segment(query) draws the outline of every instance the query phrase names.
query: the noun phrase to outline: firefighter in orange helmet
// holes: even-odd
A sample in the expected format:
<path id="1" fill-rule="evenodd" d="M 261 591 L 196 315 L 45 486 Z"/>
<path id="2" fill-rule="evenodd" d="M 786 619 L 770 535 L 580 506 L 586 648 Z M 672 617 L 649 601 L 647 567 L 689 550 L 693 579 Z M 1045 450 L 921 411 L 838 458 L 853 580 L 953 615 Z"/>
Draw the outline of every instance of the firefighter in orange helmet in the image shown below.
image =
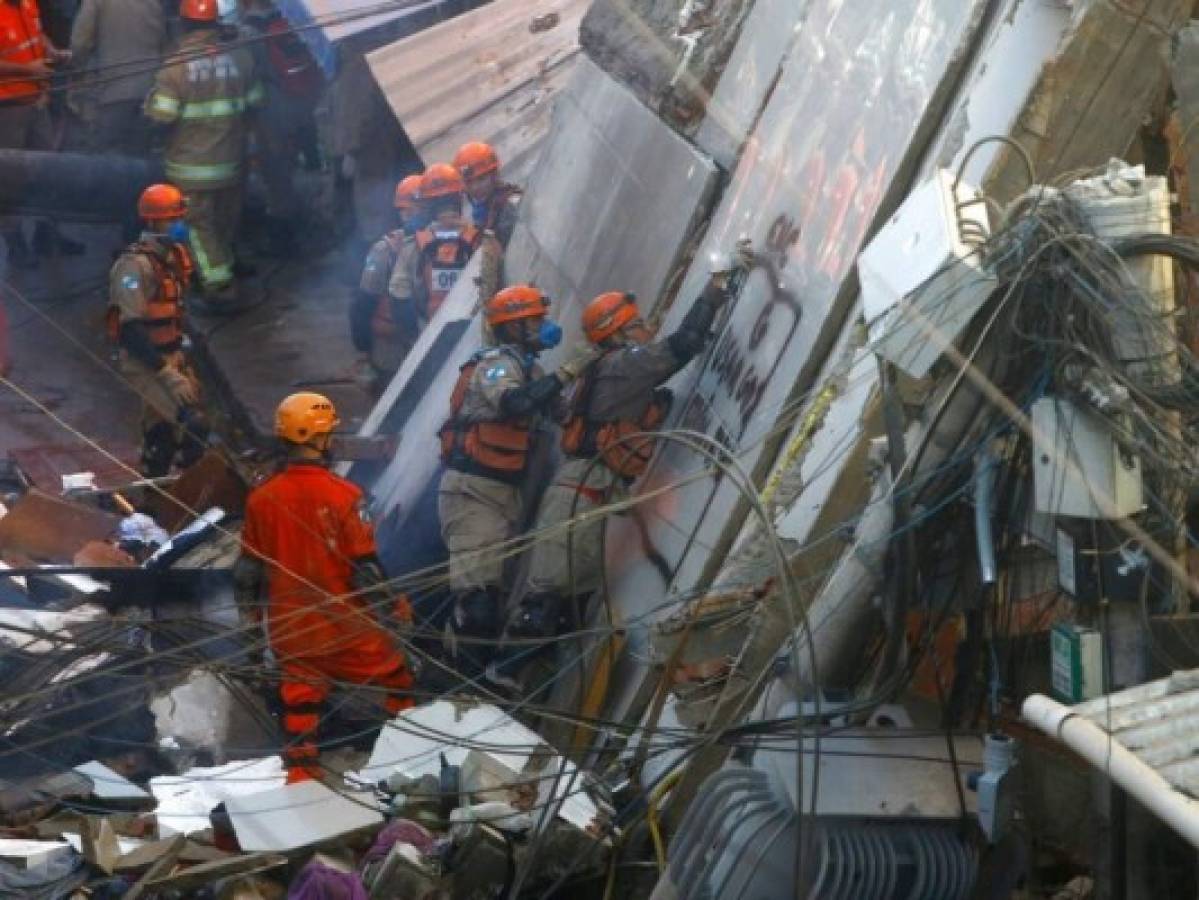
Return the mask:
<path id="1" fill-rule="evenodd" d="M 676 331 L 663 340 L 654 342 L 632 294 L 617 291 L 601 293 L 583 310 L 582 325 L 588 342 L 601 354 L 574 385 L 562 434 L 563 463 L 541 501 L 534 529 L 550 529 L 532 548 L 526 591 L 509 627 L 509 634 L 526 638 L 551 637 L 570 616 L 571 608 L 599 587 L 602 565 L 602 522 L 599 518 L 571 529 L 554 527 L 610 501 L 645 471 L 653 451 L 653 440 L 631 436 L 658 429 L 668 413 L 672 394 L 661 386 L 705 348 L 716 315 L 726 301 L 729 274 L 749 263 L 750 251 L 741 244 L 737 255 L 715 262 L 710 279 Z"/>
<path id="2" fill-rule="evenodd" d="M 400 302 L 410 302 L 424 321 L 430 320 L 453 288 L 480 242 L 481 232 L 464 219 L 462 212 L 466 185 L 455 167 L 445 164 L 433 164 L 421 177 L 419 196 L 429 223 L 415 233 L 413 245 L 394 268 L 389 286 L 390 294 Z"/>
<path id="3" fill-rule="evenodd" d="M 283 729 L 288 740 L 284 752 L 291 783 L 319 775 L 319 728 L 332 682 L 347 682 L 379 689 L 385 710 L 392 715 L 411 706 L 412 677 L 394 636 L 380 624 L 383 610 L 392 606 L 392 597 L 377 554 L 373 531 L 361 489 L 327 469 L 330 438 L 339 421 L 331 401 L 319 394 L 304 392 L 287 396 L 276 410 L 275 433 L 289 451 L 286 468 L 251 491 L 246 503 L 241 554 L 234 568 L 235 591 L 244 620 L 261 622 L 264 599 L 270 646 L 282 674 Z"/>
<path id="4" fill-rule="evenodd" d="M 199 383 L 185 351 L 183 299 L 192 275 L 192 259 L 188 249 L 184 197 L 177 188 L 167 183 L 148 186 L 139 199 L 138 211 L 146 226 L 142 236 L 119 256 L 109 274 L 108 337 L 118 345 L 118 368 L 143 399 L 142 430 L 142 466 L 148 477 L 166 476 L 178 454 L 180 465 L 187 466 L 200 459 L 208 432 Z"/>
<path id="5" fill-rule="evenodd" d="M 517 534 L 523 511 L 521 491 L 538 417 L 551 411 L 563 385 L 575 376 L 566 366 L 547 376 L 536 363 L 537 353 L 556 345 L 561 335 L 557 325 L 547 319 L 549 302 L 539 289 L 528 285 L 514 285 L 498 292 L 484 306 L 484 316 L 498 344 L 477 351 L 461 369 L 451 397 L 449 415 L 441 431 L 442 458 L 446 468 L 439 486 L 438 504 L 442 535 L 449 552 L 449 581 L 454 600 L 452 628 L 457 645 L 450 650 L 467 670 L 481 671 L 490 657 L 503 623 L 501 589 L 505 549 L 499 546 Z"/>
<path id="6" fill-rule="evenodd" d="M 167 132 L 163 167 L 168 180 L 185 192 L 188 202 L 188 221 L 198 281 L 214 312 L 238 299 L 234 283 L 235 263 L 233 242 L 240 217 L 248 120 L 252 111 L 263 104 L 266 95 L 257 74 L 253 55 L 247 47 L 224 44 L 218 0 L 180 0 L 179 15 L 184 32 L 176 54 L 169 56 L 155 78 L 155 84 L 144 105 L 145 115 Z"/>
<path id="7" fill-rule="evenodd" d="M 481 231 L 493 233 L 503 248 L 507 247 L 516 223 L 522 189 L 499 179 L 500 162 L 493 147 L 487 143 L 475 141 L 461 145 L 454 158 L 453 163 L 463 177 L 475 227 Z"/>
<path id="8" fill-rule="evenodd" d="M 411 299 L 401 300 L 390 295 L 389 285 L 396 265 L 413 252 L 414 240 L 412 236 L 423 216 L 423 205 L 419 200 L 420 175 L 409 175 L 396 184 L 394 203 L 398 226 L 381 237 L 371 248 L 366 258 L 358 287 L 354 292 L 349 311 L 351 339 L 358 356 L 353 369 L 354 380 L 373 392 L 380 392 L 397 370 L 418 336 L 419 324 Z"/>

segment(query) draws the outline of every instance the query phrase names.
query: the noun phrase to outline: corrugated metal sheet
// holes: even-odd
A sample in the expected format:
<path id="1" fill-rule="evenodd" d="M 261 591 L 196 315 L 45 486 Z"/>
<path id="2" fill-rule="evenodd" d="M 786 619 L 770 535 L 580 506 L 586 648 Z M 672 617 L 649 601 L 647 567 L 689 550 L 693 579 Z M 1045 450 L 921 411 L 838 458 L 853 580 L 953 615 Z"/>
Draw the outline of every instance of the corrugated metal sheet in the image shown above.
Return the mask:
<path id="1" fill-rule="evenodd" d="M 550 100 L 564 84 L 579 50 L 577 29 L 590 0 L 500 0 L 367 54 L 368 65 L 399 121 L 426 163 L 449 160 L 461 142 L 477 139 L 493 143 L 504 164 L 503 177 L 519 183 L 534 162 L 536 150 L 549 128 Z"/>
<path id="2" fill-rule="evenodd" d="M 1072 712 L 1087 718 L 1153 769 L 1175 788 L 1193 798 L 1199 798 L 1199 669 L 1175 672 L 1167 678 L 1137 686 L 1072 707 Z"/>
<path id="3" fill-rule="evenodd" d="M 448 16 L 460 11 L 463 5 L 462 0 L 277 0 L 277 6 L 290 23 L 294 26 L 328 77 L 332 77 L 336 69 L 335 45 L 344 39 L 384 25 L 400 27 L 403 22 L 423 14 Z M 413 21 L 410 31 L 421 26 Z"/>

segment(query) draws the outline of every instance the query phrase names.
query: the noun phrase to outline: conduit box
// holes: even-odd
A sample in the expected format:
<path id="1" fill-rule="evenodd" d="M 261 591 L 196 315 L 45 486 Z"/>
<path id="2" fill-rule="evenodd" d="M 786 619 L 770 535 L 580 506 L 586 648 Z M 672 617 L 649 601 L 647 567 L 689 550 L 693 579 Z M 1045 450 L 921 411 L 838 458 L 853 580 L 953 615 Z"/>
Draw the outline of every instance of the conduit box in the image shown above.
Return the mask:
<path id="1" fill-rule="evenodd" d="M 903 204 L 859 255 L 858 268 L 863 311 L 877 353 L 914 378 L 923 378 L 948 346 L 952 345 L 994 290 L 996 278 L 983 267 L 978 247 L 988 238 L 990 226 L 986 205 L 975 201 L 979 191 L 963 182 L 953 191 L 954 174 L 942 169 L 908 195 Z"/>
<path id="2" fill-rule="evenodd" d="M 1102 692 L 1103 657 L 1101 635 L 1097 630 L 1066 623 L 1056 623 L 1051 630 L 1051 687 L 1054 694 L 1063 702 L 1074 704 L 1099 696 Z"/>
<path id="3" fill-rule="evenodd" d="M 1125 518 L 1141 510 L 1143 503 L 1142 474 L 1140 459 L 1119 446 L 1108 423 L 1095 413 L 1057 397 L 1043 397 L 1032 404 L 1034 490 L 1035 510 L 1053 515 L 1097 519 Z"/>

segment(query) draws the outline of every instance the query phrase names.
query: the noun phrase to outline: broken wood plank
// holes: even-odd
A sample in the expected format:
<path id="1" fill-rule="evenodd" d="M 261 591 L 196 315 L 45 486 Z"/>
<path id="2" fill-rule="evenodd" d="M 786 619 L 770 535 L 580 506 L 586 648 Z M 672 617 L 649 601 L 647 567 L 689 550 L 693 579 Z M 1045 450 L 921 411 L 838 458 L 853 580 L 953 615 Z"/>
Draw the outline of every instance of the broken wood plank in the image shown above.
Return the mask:
<path id="1" fill-rule="evenodd" d="M 75 555 L 87 542 L 105 540 L 116 533 L 119 521 L 118 517 L 91 506 L 51 495 L 34 487 L 14 503 L 8 514 L 0 519 L 0 550 L 6 554 L 26 555 L 35 559 L 48 562 L 71 563 Z"/>
<path id="2" fill-rule="evenodd" d="M 170 846 L 164 855 L 151 865 L 138 881 L 134 883 L 128 892 L 123 895 L 123 900 L 138 900 L 145 895 L 152 882 L 167 875 L 171 870 L 182 852 L 187 842 L 187 837 L 181 834 L 175 836 Z"/>
<path id="3" fill-rule="evenodd" d="M 280 854 L 268 853 L 256 853 L 203 863 L 147 882 L 147 887 L 154 891 L 169 889 L 173 891 L 185 891 L 203 886 L 216 880 L 238 875 L 245 876 L 270 870 L 288 864 L 288 858 Z"/>

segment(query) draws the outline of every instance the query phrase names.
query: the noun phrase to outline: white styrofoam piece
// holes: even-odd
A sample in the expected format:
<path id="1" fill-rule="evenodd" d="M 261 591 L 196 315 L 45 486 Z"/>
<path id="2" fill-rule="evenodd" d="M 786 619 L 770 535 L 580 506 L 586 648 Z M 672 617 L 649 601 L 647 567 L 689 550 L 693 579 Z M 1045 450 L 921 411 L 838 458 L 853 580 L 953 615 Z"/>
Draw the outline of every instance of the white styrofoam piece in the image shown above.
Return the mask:
<path id="1" fill-rule="evenodd" d="M 497 707 L 487 704 L 465 706 L 447 701 L 437 701 L 404 711 L 382 729 L 366 765 L 355 777 L 361 782 L 374 784 L 397 772 L 412 778 L 440 774 L 442 754 L 449 765 L 462 765 L 472 748 L 483 752 L 514 773 L 523 772 L 535 750 L 548 751 L 549 747 L 541 736 L 521 724 Z M 572 763 L 566 762 L 554 796 L 564 801 L 558 815 L 584 829 L 597 816 L 597 807 L 581 790 L 581 777 Z M 555 779 L 544 774 L 556 772 L 561 760 L 555 756 L 542 773 L 539 789 L 547 797 Z"/>
<path id="2" fill-rule="evenodd" d="M 226 799 L 226 808 L 241 849 L 248 852 L 269 851 L 287 851 L 312 845 L 382 823 L 383 817 L 371 792 L 335 792 L 318 781 L 312 780 L 253 794 L 239 795 Z"/>
<path id="3" fill-rule="evenodd" d="M 92 796 L 104 800 L 135 800 L 150 799 L 151 794 L 98 761 L 92 761 L 75 767 L 74 771 L 89 778 L 93 784 Z"/>
<path id="4" fill-rule="evenodd" d="M 1140 458 L 1121 452 L 1108 425 L 1095 414 L 1058 397 L 1043 397 L 1032 404 L 1035 505 L 1038 511 L 1051 514 L 1096 519 L 1124 518 L 1141 510 L 1144 502 Z"/>
<path id="5" fill-rule="evenodd" d="M 209 827 L 209 813 L 222 802 L 229 802 L 232 798 L 270 791 L 285 784 L 286 776 L 280 756 L 273 756 L 255 760 L 231 762 L 222 766 L 206 768 L 193 768 L 178 776 L 161 776 L 150 779 L 150 790 L 159 802 L 155 813 L 161 837 L 179 833 L 189 834 Z"/>
<path id="6" fill-rule="evenodd" d="M 23 870 L 39 868 L 58 857 L 72 852 L 71 846 L 67 843 L 56 841 L 46 841 L 0 838 L 0 860 Z"/>

